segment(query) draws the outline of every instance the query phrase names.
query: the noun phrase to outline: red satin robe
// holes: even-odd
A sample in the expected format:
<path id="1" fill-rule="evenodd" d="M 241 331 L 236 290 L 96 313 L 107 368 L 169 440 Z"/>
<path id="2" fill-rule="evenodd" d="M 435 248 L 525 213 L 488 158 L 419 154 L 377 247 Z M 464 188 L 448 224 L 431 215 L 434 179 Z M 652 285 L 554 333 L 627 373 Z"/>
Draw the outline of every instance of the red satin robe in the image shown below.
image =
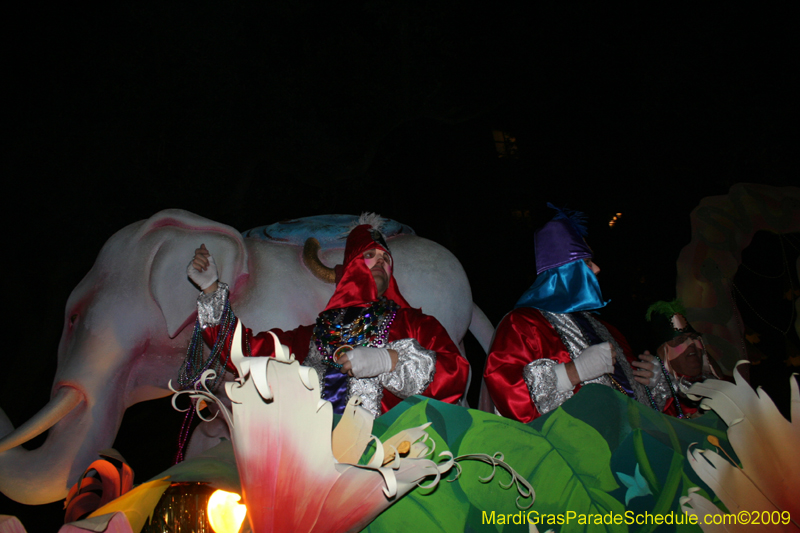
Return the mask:
<path id="1" fill-rule="evenodd" d="M 410 338 L 416 339 L 422 347 L 436 352 L 436 361 L 434 379 L 422 395 L 449 403 L 455 403 L 460 399 L 466 388 L 469 371 L 469 363 L 462 356 L 446 331 L 436 318 L 424 314 L 419 309 L 409 308 L 399 308 L 390 329 L 387 342 Z M 287 346 L 301 364 L 309 352 L 309 348 L 314 325 L 307 325 L 288 331 L 277 329 L 270 330 L 277 335 L 281 343 Z M 267 331 L 254 335 L 250 329 L 246 329 L 246 335 L 253 356 L 274 356 L 274 341 Z M 381 407 L 383 414 L 399 403 L 401 399 L 384 389 Z M 212 347 L 218 335 L 219 326 L 205 328 L 203 332 L 204 340 Z M 220 355 L 227 362 L 228 369 L 235 372 L 233 366 L 229 363 L 230 353 L 227 347 Z"/>
<path id="2" fill-rule="evenodd" d="M 523 370 L 526 365 L 535 360 L 548 358 L 559 363 L 571 362 L 571 357 L 554 328 L 537 309 L 522 307 L 513 310 L 502 320 L 495 333 L 495 338 L 486 363 L 484 374 L 484 380 L 497 409 L 503 416 L 527 423 L 537 418 L 541 415 L 531 399 L 530 393 L 523 377 Z M 630 347 L 621 333 L 607 323 L 602 322 L 622 349 L 629 362 L 635 360 Z M 580 383 L 573 392 L 577 392 L 581 387 Z M 673 404 L 671 400 L 667 404 L 668 408 Z"/>

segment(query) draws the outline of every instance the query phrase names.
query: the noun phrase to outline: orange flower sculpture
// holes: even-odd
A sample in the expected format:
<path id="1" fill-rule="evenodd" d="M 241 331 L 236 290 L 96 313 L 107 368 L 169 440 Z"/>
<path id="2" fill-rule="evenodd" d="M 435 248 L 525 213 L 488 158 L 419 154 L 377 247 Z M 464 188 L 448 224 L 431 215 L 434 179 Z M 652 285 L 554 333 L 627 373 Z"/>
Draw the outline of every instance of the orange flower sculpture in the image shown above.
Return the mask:
<path id="1" fill-rule="evenodd" d="M 65 523 L 73 522 L 83 518 L 99 508 L 129 491 L 133 486 L 133 471 L 120 457 L 101 453 L 101 457 L 112 459 L 114 463 L 106 459 L 101 459 L 93 462 L 84 472 L 76 484 L 72 486 L 65 501 Z"/>

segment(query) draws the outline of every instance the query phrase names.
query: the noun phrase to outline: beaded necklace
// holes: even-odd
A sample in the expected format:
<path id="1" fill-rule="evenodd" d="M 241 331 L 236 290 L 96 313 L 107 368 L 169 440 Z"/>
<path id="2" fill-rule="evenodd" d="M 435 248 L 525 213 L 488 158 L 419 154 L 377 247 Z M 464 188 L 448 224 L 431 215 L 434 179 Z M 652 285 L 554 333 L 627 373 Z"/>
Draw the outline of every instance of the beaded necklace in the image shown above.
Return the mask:
<path id="1" fill-rule="evenodd" d="M 323 363 L 333 368 L 340 369 L 342 365 L 334 361 L 333 354 L 337 348 L 344 345 L 357 346 L 384 347 L 390 328 L 400 305 L 382 296 L 381 298 L 362 310 L 358 317 L 346 324 L 342 323 L 349 308 L 329 310 L 321 313 L 317 319 L 313 334 L 313 341 L 322 359 Z"/>
<path id="2" fill-rule="evenodd" d="M 179 373 L 178 382 L 180 389 L 186 389 L 195 385 L 205 370 L 212 369 L 217 373 L 214 381 L 207 385 L 212 392 L 216 390 L 218 385 L 224 376 L 227 359 L 222 360 L 221 355 L 224 348 L 230 348 L 237 320 L 228 300 L 226 301 L 219 325 L 220 331 L 208 357 L 204 362 L 202 331 L 198 318 L 195 324 L 191 340 L 182 366 Z M 251 356 L 249 342 L 246 344 L 247 356 Z"/>
<path id="3" fill-rule="evenodd" d="M 183 363 L 180 370 L 178 380 L 179 388 L 183 390 L 196 386 L 202 375 L 208 369 L 214 370 L 215 376 L 213 382 L 205 384 L 211 392 L 215 391 L 222 380 L 226 369 L 227 357 L 223 360 L 221 354 L 226 347 L 229 355 L 233 340 L 233 335 L 238 320 L 230 306 L 230 302 L 226 299 L 219 326 L 220 330 L 215 343 L 208 357 L 204 362 L 202 331 L 198 317 L 196 320 L 191 340 Z M 189 437 L 189 433 L 195 414 L 194 404 L 196 400 L 192 400 L 192 407 L 187 410 L 179 433 L 177 450 L 173 465 L 183 461 L 185 448 Z M 245 348 L 247 357 L 252 355 L 249 338 L 245 334 Z"/>

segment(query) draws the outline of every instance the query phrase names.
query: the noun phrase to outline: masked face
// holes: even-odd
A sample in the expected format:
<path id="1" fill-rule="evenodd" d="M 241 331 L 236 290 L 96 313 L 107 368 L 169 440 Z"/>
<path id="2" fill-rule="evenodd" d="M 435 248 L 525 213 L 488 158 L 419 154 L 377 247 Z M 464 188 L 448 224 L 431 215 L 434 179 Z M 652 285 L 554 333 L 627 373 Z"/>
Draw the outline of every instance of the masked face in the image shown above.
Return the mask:
<path id="1" fill-rule="evenodd" d="M 684 333 L 661 345 L 658 351 L 660 355 L 676 373 L 687 376 L 691 378 L 701 376 L 703 361 L 702 359 L 704 348 L 701 337 L 692 333 Z"/>
<path id="2" fill-rule="evenodd" d="M 363 253 L 365 264 L 372 274 L 376 285 L 377 291 L 379 297 L 383 295 L 388 287 L 392 272 L 392 260 L 391 255 L 381 249 L 376 248 L 367 251 Z"/>

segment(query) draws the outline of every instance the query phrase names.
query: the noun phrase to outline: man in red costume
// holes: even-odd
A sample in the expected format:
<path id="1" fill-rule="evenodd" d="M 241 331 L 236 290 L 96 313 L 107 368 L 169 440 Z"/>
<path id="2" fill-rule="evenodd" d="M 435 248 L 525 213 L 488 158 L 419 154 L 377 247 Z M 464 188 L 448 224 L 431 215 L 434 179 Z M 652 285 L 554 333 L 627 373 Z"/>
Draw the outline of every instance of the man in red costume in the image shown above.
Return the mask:
<path id="1" fill-rule="evenodd" d="M 484 372 L 485 383 L 497 410 L 501 415 L 527 423 L 558 407 L 587 383 L 599 383 L 609 386 L 659 411 L 672 408 L 674 394 L 658 359 L 647 353 L 634 360 L 626 339 L 615 329 L 589 313 L 605 306 L 596 276 L 600 269 L 592 260 L 592 252 L 584 238 L 586 234 L 584 216 L 580 213 L 558 209 L 548 204 L 559 213 L 534 235 L 538 277 L 531 288 L 521 297 L 514 310 L 504 317 L 497 329 Z"/>
<path id="2" fill-rule="evenodd" d="M 392 273 L 392 256 L 379 227 L 381 219 L 375 215 L 362 215 L 358 225 L 349 233 L 345 249 L 343 273 L 328 304 L 314 325 L 302 326 L 290 331 L 272 330 L 301 363 L 317 369 L 322 389 L 322 398 L 332 402 L 335 413 L 342 413 L 349 398 L 354 395 L 360 397 L 363 406 L 377 417 L 410 395 L 421 394 L 450 403 L 458 402 L 466 388 L 469 366 L 445 330 L 435 318 L 411 307 L 401 294 Z M 189 277 L 204 291 L 198 299 L 198 321 L 204 340 L 213 347 L 211 358 L 218 357 L 220 362 L 227 362 L 236 320 L 227 302 L 228 287 L 217 280 L 216 266 L 210 253 L 202 244 L 188 268 Z M 272 356 L 274 351 L 272 338 L 266 331 L 255 335 L 248 328 L 245 335 L 245 355 Z M 198 372 L 185 366 L 181 374 L 180 384 L 185 387 Z"/>

